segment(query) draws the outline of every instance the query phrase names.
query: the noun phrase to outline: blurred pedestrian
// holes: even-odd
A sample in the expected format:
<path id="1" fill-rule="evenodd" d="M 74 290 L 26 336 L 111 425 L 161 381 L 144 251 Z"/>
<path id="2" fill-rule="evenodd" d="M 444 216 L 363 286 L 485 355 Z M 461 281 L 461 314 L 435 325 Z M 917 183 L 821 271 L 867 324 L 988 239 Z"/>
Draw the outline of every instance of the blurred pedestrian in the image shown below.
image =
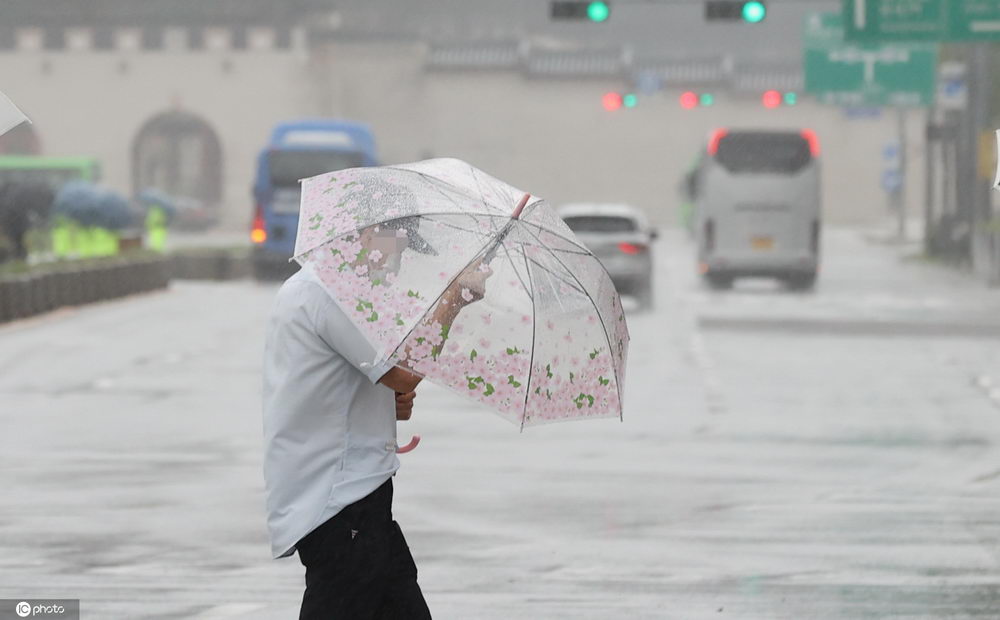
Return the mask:
<path id="1" fill-rule="evenodd" d="M 33 228 L 41 226 L 48 218 L 54 199 L 54 193 L 48 185 L 40 182 L 19 182 L 7 182 L 0 186 L 0 230 L 11 242 L 13 259 L 23 260 L 27 259 L 29 249 L 27 241 L 28 232 Z"/>

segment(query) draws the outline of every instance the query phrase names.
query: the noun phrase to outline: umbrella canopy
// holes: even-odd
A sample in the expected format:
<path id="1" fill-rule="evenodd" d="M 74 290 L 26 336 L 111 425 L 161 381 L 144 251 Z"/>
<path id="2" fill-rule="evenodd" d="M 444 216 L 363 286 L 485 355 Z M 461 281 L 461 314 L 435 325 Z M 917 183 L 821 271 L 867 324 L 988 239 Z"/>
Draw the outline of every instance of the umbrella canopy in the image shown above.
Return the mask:
<path id="1" fill-rule="evenodd" d="M 97 225 L 100 219 L 100 193 L 97 187 L 88 181 L 74 180 L 64 184 L 57 193 L 53 205 L 53 209 L 57 215 L 61 215 L 76 221 L 81 224 L 87 226 Z"/>
<path id="2" fill-rule="evenodd" d="M 0 136 L 21 123 L 29 120 L 14 104 L 7 96 L 0 92 Z"/>
<path id="3" fill-rule="evenodd" d="M 618 294 L 602 265 L 547 204 L 457 159 L 434 159 L 406 165 L 347 169 L 302 180 L 302 201 L 294 260 L 312 266 L 330 294 L 378 352 L 373 364 L 389 360 L 432 381 L 485 404 L 505 418 L 521 426 L 586 417 L 620 417 L 629 334 Z M 456 293 L 466 305 L 452 322 L 441 324 L 441 306 L 454 298 L 445 291 Z M 469 273 L 478 271 L 486 282 L 484 291 L 471 290 Z"/>

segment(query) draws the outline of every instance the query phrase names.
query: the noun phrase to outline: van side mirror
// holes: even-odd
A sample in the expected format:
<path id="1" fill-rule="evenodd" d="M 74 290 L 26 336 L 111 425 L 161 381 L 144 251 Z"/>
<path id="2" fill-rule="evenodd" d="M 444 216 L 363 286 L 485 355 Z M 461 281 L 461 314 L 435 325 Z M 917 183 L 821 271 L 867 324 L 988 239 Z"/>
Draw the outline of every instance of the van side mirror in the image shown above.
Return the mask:
<path id="1" fill-rule="evenodd" d="M 651 240 L 656 240 L 659 236 L 659 231 L 656 229 L 650 229 L 649 234 Z"/>

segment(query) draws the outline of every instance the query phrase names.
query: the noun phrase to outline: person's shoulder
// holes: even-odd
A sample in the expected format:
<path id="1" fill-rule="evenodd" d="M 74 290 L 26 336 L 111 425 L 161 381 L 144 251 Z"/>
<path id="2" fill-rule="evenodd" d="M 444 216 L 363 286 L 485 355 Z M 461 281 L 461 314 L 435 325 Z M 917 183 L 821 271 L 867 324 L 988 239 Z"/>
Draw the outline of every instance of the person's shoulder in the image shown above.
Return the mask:
<path id="1" fill-rule="evenodd" d="M 322 303 L 326 294 L 321 285 L 304 269 L 301 269 L 285 280 L 279 288 L 275 300 L 282 306 L 294 306 L 298 307 Z"/>

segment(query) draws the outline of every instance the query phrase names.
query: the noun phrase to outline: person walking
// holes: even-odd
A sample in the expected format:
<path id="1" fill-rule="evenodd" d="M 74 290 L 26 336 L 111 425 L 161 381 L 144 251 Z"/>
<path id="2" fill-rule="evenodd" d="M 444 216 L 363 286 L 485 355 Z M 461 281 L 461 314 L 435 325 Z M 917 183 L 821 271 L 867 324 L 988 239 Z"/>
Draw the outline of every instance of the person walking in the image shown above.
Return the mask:
<path id="1" fill-rule="evenodd" d="M 417 581 L 417 568 L 402 531 L 392 515 L 393 477 L 398 468 L 396 422 L 410 419 L 420 376 L 389 362 L 374 364 L 376 352 L 324 288 L 313 268 L 308 263 L 281 285 L 267 321 L 263 361 L 263 389 L 264 473 L 268 531 L 274 560 L 297 553 L 305 569 L 305 586 L 299 620 L 423 619 L 432 617 Z M 369 251 L 359 255 L 356 265 L 376 274 L 397 269 L 402 251 L 437 254 L 408 222 L 398 219 L 396 226 L 410 225 L 410 234 L 403 239 L 390 227 L 371 227 L 360 231 L 359 240 Z M 431 319 L 448 327 L 464 307 L 481 299 L 490 270 L 474 262 L 447 287 Z"/>

